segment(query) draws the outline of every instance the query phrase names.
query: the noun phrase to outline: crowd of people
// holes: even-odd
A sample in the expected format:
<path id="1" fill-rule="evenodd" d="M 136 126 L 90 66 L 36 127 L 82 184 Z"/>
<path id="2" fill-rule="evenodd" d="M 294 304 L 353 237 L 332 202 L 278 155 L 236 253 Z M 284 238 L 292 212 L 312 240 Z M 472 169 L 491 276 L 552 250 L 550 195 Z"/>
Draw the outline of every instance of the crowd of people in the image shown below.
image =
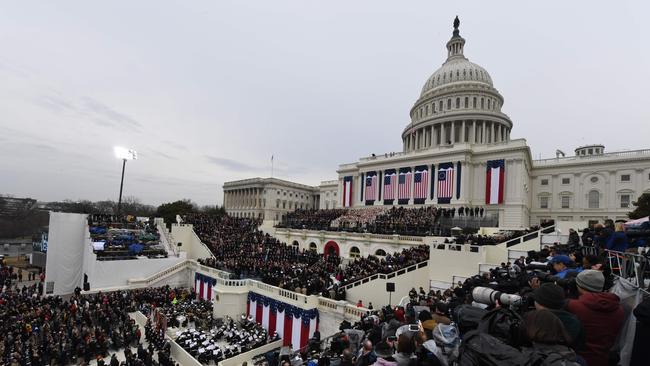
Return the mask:
<path id="1" fill-rule="evenodd" d="M 431 206 L 413 208 L 400 206 L 396 207 L 371 206 L 366 208 L 312 210 L 297 210 L 286 215 L 278 227 L 284 227 L 298 229 L 363 232 L 379 234 L 393 234 L 422 236 L 427 235 L 447 235 L 458 220 L 465 222 L 469 220 L 477 225 L 484 224 L 488 225 L 493 222 L 488 222 L 484 207 L 461 207 L 443 208 Z"/>
<path id="2" fill-rule="evenodd" d="M 300 249 L 287 245 L 268 235 L 261 232 L 254 225 L 248 224 L 248 219 L 221 218 L 204 215 L 193 215 L 185 218 L 185 222 L 200 224 L 194 226 L 195 232 L 210 249 L 214 257 L 198 260 L 201 264 L 232 273 L 234 278 L 250 278 L 260 280 L 271 285 L 308 295 L 319 294 L 333 298 L 344 298 L 341 287 L 354 281 L 379 273 L 389 273 L 429 259 L 429 253 L 427 245 L 405 249 L 398 253 L 388 254 L 384 257 L 371 256 L 356 259 L 343 268 L 339 256 L 330 253 L 319 254 L 311 250 Z M 220 233 L 236 232 L 237 235 L 220 236 Z"/>
<path id="3" fill-rule="evenodd" d="M 330 229 L 332 221 L 346 214 L 347 209 L 300 209 L 287 213 L 282 221 L 277 227 L 283 227 L 297 229 L 326 230 Z"/>
<path id="4" fill-rule="evenodd" d="M 159 349 L 156 363 L 147 362 L 155 358 L 141 358 L 142 352 L 133 353 L 132 348 L 142 346 L 141 339 L 142 331 L 129 314 L 144 304 L 159 306 L 170 304 L 179 296 L 189 297 L 192 293 L 185 290 L 166 287 L 82 295 L 79 288 L 67 299 L 59 296 L 41 297 L 38 293 L 38 287 L 34 285 L 21 287 L 14 285 L 4 288 L 0 296 L 0 332 L 2 340 L 0 344 L 0 362 L 4 365 L 68 365 L 73 364 L 88 365 L 92 359 L 99 365 L 151 365 L 174 366 L 167 350 Z M 123 348 L 126 360 L 118 360 L 116 353 Z"/>
<path id="5" fill-rule="evenodd" d="M 625 309 L 620 297 L 620 288 L 614 285 L 610 270 L 603 255 L 584 254 L 579 246 L 557 246 L 530 253 L 513 263 L 504 263 L 488 272 L 470 278 L 444 291 L 412 289 L 410 293 L 411 301 L 405 306 L 387 307 L 369 312 L 359 323 L 353 325 L 345 322 L 341 326 L 341 332 L 320 345 L 301 355 L 303 359 L 318 365 L 394 365 L 401 366 L 424 365 L 494 365 L 605 366 L 617 364 L 622 346 L 631 340 L 621 335 L 626 314 L 633 310 L 638 323 L 629 365 L 647 365 L 648 350 L 645 346 L 650 335 L 650 296 L 633 309 Z"/>
<path id="6" fill-rule="evenodd" d="M 387 209 L 383 207 L 370 207 L 368 208 L 348 209 L 344 214 L 331 221 L 330 227 L 334 228 L 354 230 L 355 229 L 367 229 L 369 224 L 375 222 L 377 216 L 382 214 Z"/>

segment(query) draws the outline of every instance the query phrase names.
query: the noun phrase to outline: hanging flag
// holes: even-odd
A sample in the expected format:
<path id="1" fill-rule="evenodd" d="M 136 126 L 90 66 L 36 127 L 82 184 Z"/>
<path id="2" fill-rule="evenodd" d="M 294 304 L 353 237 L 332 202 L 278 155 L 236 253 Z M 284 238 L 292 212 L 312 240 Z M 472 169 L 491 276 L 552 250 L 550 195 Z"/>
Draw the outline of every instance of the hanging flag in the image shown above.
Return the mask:
<path id="1" fill-rule="evenodd" d="M 409 168 L 401 168 L 398 178 L 398 204 L 407 204 L 411 196 L 411 184 L 412 174 Z"/>
<path id="2" fill-rule="evenodd" d="M 195 291 L 198 299 L 202 299 L 208 301 L 212 301 L 212 289 L 215 284 L 216 286 L 216 279 L 210 277 L 199 273 L 195 273 Z"/>
<path id="3" fill-rule="evenodd" d="M 388 170 L 385 172 L 384 183 L 384 199 L 385 203 L 390 203 L 385 201 L 391 201 L 395 199 L 395 187 L 397 176 L 395 170 Z"/>
<path id="4" fill-rule="evenodd" d="M 439 165 L 438 176 L 438 204 L 449 204 L 453 195 L 453 191 L 454 173 L 453 163 L 442 163 Z"/>
<path id="5" fill-rule="evenodd" d="M 427 195 L 428 181 L 429 181 L 428 177 L 428 173 L 427 166 L 421 166 L 415 168 L 416 170 L 414 174 L 414 199 L 418 200 L 418 204 L 424 203 Z"/>
<path id="6" fill-rule="evenodd" d="M 503 158 L 498 160 L 493 160 L 487 161 L 486 190 L 486 204 L 503 204 L 505 176 L 505 163 Z"/>
<path id="7" fill-rule="evenodd" d="M 283 346 L 292 346 L 292 350 L 297 350 L 306 346 L 319 325 L 319 313 L 317 309 L 303 309 L 253 292 L 249 292 L 247 302 L 247 314 L 253 317 L 254 321 L 259 324 L 271 334 L 276 331 L 278 335 L 283 341 Z"/>
<path id="8" fill-rule="evenodd" d="M 351 176 L 345 176 L 343 182 L 343 207 L 351 207 L 352 205 L 353 196 L 352 191 L 353 177 Z"/>
<path id="9" fill-rule="evenodd" d="M 377 190 L 377 176 L 375 172 L 369 172 L 366 174 L 365 185 L 365 195 L 367 204 L 371 204 L 375 201 Z"/>

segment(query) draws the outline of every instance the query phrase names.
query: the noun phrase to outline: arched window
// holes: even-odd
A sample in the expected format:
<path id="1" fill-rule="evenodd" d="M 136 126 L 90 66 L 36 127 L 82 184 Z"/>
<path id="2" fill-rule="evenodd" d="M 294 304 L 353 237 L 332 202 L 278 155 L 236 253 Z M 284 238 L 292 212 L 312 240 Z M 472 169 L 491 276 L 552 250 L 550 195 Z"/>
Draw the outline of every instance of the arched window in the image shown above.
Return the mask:
<path id="1" fill-rule="evenodd" d="M 382 257 L 386 256 L 386 252 L 382 249 L 377 249 L 379 250 L 376 250 L 375 254 L 376 256 L 380 256 Z"/>
<path id="2" fill-rule="evenodd" d="M 464 102 L 464 108 L 468 108 L 469 104 L 469 98 L 467 97 L 465 97 Z"/>
<path id="3" fill-rule="evenodd" d="M 481 98 L 481 103 L 480 108 L 483 109 L 484 109 L 484 98 Z"/>
<path id="4" fill-rule="evenodd" d="M 355 246 L 350 249 L 350 253 L 349 254 L 350 258 L 356 258 L 360 257 L 360 249 Z"/>
<path id="5" fill-rule="evenodd" d="M 309 245 L 309 249 L 313 251 L 317 251 L 317 247 L 316 243 L 312 242 Z"/>
<path id="6" fill-rule="evenodd" d="M 487 103 L 488 109 L 491 109 L 491 99 L 488 99 Z"/>
<path id="7" fill-rule="evenodd" d="M 443 103 L 442 99 L 439 103 L 439 110 L 442 111 L 443 109 Z"/>
<path id="8" fill-rule="evenodd" d="M 456 98 L 456 104 L 455 102 L 456 108 L 457 109 L 461 108 L 460 107 L 460 98 Z"/>
<path id="9" fill-rule="evenodd" d="M 292 245 L 295 250 L 298 250 L 299 248 L 299 243 L 297 241 L 293 241 Z"/>
<path id="10" fill-rule="evenodd" d="M 600 194 L 597 190 L 593 190 L 588 193 L 588 208 L 599 208 L 599 204 Z"/>
<path id="11" fill-rule="evenodd" d="M 426 105 L 425 108 L 425 115 L 429 115 L 429 105 Z"/>
<path id="12" fill-rule="evenodd" d="M 450 110 L 451 108 L 451 99 L 450 97 L 447 101 L 447 110 Z"/>
<path id="13" fill-rule="evenodd" d="M 475 97 L 473 97 L 473 103 L 472 107 L 475 108 L 476 108 L 477 104 L 477 98 Z"/>

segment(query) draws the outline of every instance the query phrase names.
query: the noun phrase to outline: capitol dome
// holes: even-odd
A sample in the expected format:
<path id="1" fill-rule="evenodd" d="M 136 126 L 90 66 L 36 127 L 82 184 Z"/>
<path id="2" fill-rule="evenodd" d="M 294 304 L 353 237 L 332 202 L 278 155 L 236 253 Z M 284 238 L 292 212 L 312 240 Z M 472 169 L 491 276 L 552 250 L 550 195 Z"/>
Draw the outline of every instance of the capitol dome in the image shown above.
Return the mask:
<path id="1" fill-rule="evenodd" d="M 421 97 L 427 93 L 431 92 L 440 87 L 457 82 L 473 82 L 486 84 L 491 87 L 493 87 L 492 80 L 488 72 L 482 67 L 470 61 L 463 57 L 464 58 L 456 58 L 446 62 L 436 71 L 431 76 L 422 88 Z"/>
<path id="2" fill-rule="evenodd" d="M 456 16 L 452 38 L 447 43 L 447 60 L 427 80 L 422 89 L 419 97 L 410 111 L 411 121 L 401 134 L 405 152 L 451 145 L 458 143 L 479 144 L 495 144 L 509 141 L 512 123 L 507 115 L 501 112 L 504 100 L 494 85 L 490 74 L 482 67 L 468 60 L 464 54 L 465 39 L 461 37 L 458 29 L 460 22 Z"/>

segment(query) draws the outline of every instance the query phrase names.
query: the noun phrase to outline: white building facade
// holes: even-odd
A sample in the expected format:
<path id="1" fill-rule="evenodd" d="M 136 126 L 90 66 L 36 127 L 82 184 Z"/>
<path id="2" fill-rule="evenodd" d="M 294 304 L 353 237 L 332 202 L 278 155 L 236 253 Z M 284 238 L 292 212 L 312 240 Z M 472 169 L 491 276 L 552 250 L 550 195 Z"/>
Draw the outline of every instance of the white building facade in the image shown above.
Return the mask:
<path id="1" fill-rule="evenodd" d="M 403 152 L 383 154 L 362 158 L 357 162 L 339 165 L 339 207 L 436 205 L 443 207 L 484 207 L 487 212 L 499 216 L 499 226 L 507 228 L 526 227 L 547 219 L 574 221 L 598 221 L 625 218 L 635 200 L 642 194 L 650 192 L 650 149 L 645 150 L 605 153 L 604 145 L 591 145 L 577 148 L 573 157 L 559 156 L 553 159 L 533 160 L 525 139 L 511 140 L 509 136 L 514 123 L 502 111 L 504 99 L 495 87 L 489 73 L 482 67 L 468 60 L 464 55 L 465 40 L 460 36 L 456 21 L 453 36 L 447 44 L 447 60 L 425 82 L 419 97 L 410 110 L 410 122 L 402 132 Z M 488 192 L 494 194 L 494 166 L 502 166 L 501 185 L 497 192 L 502 195 L 498 200 L 490 199 Z M 426 181 L 426 188 L 417 187 L 417 179 Z M 398 182 L 390 180 L 395 174 Z"/>
<path id="2" fill-rule="evenodd" d="M 240 181 L 224 184 L 224 193 L 229 197 L 233 188 L 253 188 L 256 195 L 261 194 L 262 205 L 252 214 L 271 219 L 281 218 L 282 214 L 297 208 L 326 208 L 381 206 L 413 206 L 433 205 L 452 208 L 482 208 L 490 215 L 498 215 L 500 228 L 520 228 L 535 225 L 546 219 L 573 221 L 596 221 L 625 218 L 635 200 L 643 193 L 650 193 L 650 149 L 607 153 L 604 145 L 589 145 L 575 149 L 575 156 L 567 157 L 559 150 L 557 158 L 534 160 L 525 139 L 510 139 L 513 121 L 502 111 L 504 99 L 495 87 L 489 73 L 482 67 L 468 60 L 464 54 L 465 39 L 461 37 L 458 28 L 459 22 L 455 21 L 453 35 L 447 45 L 447 60 L 426 81 L 419 96 L 410 111 L 410 121 L 401 134 L 403 152 L 373 155 L 338 167 L 338 181 L 324 181 L 317 187 L 298 185 L 300 194 L 313 195 L 306 201 L 294 202 L 285 194 L 294 183 L 284 182 L 285 188 L 266 189 L 259 185 L 244 187 Z M 232 205 L 231 199 L 225 199 L 226 209 L 239 215 L 249 212 Z M 236 189 L 235 202 L 240 202 Z"/>
<path id="3" fill-rule="evenodd" d="M 224 196 L 223 200 L 226 211 L 231 217 L 254 218 L 265 220 L 280 221 L 285 213 L 300 209 L 318 209 L 320 205 L 319 188 L 275 178 L 253 178 L 224 183 L 223 190 Z"/>

